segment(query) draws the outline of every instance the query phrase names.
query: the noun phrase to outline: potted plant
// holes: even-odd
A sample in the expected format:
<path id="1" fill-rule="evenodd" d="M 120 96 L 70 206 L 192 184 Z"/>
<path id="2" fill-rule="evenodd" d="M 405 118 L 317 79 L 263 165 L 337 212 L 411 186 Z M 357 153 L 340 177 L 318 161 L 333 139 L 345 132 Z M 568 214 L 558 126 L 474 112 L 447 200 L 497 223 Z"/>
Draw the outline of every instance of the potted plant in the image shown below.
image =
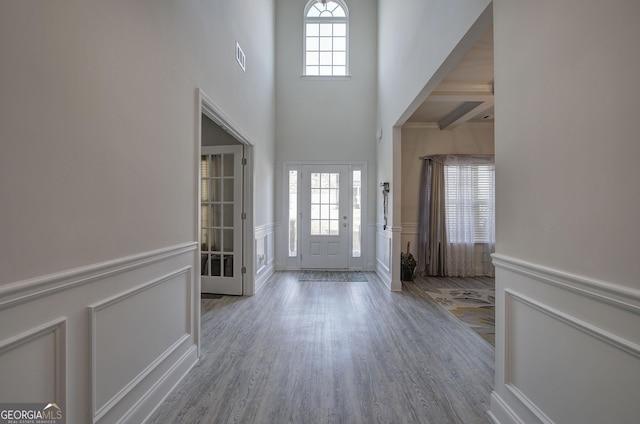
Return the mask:
<path id="1" fill-rule="evenodd" d="M 401 252 L 401 281 L 413 281 L 414 277 L 414 273 L 416 266 L 416 261 L 413 256 L 410 252 L 410 242 L 407 243 L 407 249 L 406 253 Z"/>

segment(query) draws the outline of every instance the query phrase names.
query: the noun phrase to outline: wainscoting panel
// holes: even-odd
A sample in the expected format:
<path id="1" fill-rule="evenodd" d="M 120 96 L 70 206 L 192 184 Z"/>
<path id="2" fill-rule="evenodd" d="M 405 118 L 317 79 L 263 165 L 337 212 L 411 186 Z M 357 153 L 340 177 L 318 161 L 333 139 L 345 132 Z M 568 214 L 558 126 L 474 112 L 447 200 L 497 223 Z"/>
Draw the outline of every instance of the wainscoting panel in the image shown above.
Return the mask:
<path id="1" fill-rule="evenodd" d="M 377 260 L 377 269 L 382 271 L 387 274 L 390 272 L 391 262 L 390 264 L 391 248 L 391 238 L 390 234 L 385 231 L 381 231 L 379 230 L 376 235 L 377 239 L 377 245 L 376 243 L 377 250 L 376 254 Z"/>
<path id="2" fill-rule="evenodd" d="M 0 380 L 0 400 L 20 402 L 59 402 L 65 405 L 66 423 L 140 423 L 154 409 L 197 360 L 199 316 L 199 283 L 193 272 L 197 263 L 197 243 L 191 242 L 9 284 L 0 288 Z"/>
<path id="3" fill-rule="evenodd" d="M 597 423 L 601 422 L 634 423 L 640 415 L 640 404 L 637 400 L 637 383 L 640 379 L 640 312 L 638 291 L 610 283 L 592 280 L 520 261 L 500 255 L 495 255 L 496 274 L 496 385 L 492 398 L 490 414 L 496 422 L 557 423 Z"/>
<path id="4" fill-rule="evenodd" d="M 393 227 L 387 226 L 387 228 L 378 223 L 376 235 L 376 272 L 381 279 L 388 287 L 392 291 L 402 291 L 402 283 L 400 279 L 400 251 L 407 246 L 402 247 L 403 231 L 401 227 Z M 393 252 L 398 252 L 395 256 Z"/>
<path id="5" fill-rule="evenodd" d="M 28 398 L 35 402 L 57 403 L 64 404 L 66 400 L 66 343 L 66 318 L 59 318 L 31 329 L 8 339 L 0 341 L 0 395 L 0 399 L 3 403 L 14 402 L 22 402 Z"/>
<path id="6" fill-rule="evenodd" d="M 274 271 L 274 253 L 275 249 L 274 240 L 274 225 L 266 225 L 257 227 L 256 226 L 255 235 L 255 293 L 263 286 Z"/>
<path id="7" fill-rule="evenodd" d="M 192 316 L 189 312 L 191 308 L 191 268 L 184 268 L 175 272 L 90 306 L 92 355 L 92 360 L 94 419 L 99 418 L 121 399 L 171 353 L 189 339 L 190 330 L 193 325 Z"/>

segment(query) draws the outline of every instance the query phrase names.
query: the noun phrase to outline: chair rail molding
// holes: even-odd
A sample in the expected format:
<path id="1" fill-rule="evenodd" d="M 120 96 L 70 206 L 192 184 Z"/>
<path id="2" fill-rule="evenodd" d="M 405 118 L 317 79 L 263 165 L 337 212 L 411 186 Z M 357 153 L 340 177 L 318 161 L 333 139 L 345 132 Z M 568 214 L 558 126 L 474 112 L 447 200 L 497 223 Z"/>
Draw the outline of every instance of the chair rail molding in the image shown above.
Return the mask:
<path id="1" fill-rule="evenodd" d="M 190 242 L 116 259 L 30 279 L 0 286 L 0 310 L 26 302 L 35 300 L 40 297 L 54 294 L 60 291 L 71 289 L 78 286 L 91 283 L 97 280 L 107 278 L 177 256 L 197 249 L 197 242 Z"/>

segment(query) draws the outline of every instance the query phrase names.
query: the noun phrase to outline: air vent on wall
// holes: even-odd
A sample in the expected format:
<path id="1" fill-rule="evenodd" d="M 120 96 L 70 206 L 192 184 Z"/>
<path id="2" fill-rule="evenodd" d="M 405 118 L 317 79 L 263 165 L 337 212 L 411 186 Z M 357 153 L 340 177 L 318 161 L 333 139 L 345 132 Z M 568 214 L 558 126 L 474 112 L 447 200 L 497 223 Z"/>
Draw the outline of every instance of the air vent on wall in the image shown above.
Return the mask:
<path id="1" fill-rule="evenodd" d="M 242 70 L 246 72 L 246 57 L 238 42 L 236 42 L 236 59 L 238 63 Z"/>

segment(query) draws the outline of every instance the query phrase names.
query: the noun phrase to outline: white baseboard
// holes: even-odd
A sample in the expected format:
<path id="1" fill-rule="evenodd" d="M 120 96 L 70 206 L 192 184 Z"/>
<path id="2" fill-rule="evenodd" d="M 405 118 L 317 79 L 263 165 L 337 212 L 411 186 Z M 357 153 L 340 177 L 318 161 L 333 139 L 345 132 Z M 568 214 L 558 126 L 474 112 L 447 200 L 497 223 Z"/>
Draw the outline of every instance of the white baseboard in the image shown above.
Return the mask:
<path id="1" fill-rule="evenodd" d="M 272 262 L 264 268 L 262 270 L 256 278 L 255 287 L 255 292 L 257 293 L 266 283 L 273 274 L 274 273 L 274 269 L 273 262 Z"/>
<path id="2" fill-rule="evenodd" d="M 134 424 L 139 423 L 144 423 L 153 413 L 182 380 L 198 361 L 198 355 L 196 346 L 193 346 L 183 355 L 143 397 L 134 406 L 123 418 L 121 422 Z"/>
<path id="3" fill-rule="evenodd" d="M 490 411 L 488 411 L 488 415 L 492 421 L 496 424 L 526 424 L 518 418 L 518 417 L 496 392 L 491 393 L 490 405 L 491 403 Z"/>

